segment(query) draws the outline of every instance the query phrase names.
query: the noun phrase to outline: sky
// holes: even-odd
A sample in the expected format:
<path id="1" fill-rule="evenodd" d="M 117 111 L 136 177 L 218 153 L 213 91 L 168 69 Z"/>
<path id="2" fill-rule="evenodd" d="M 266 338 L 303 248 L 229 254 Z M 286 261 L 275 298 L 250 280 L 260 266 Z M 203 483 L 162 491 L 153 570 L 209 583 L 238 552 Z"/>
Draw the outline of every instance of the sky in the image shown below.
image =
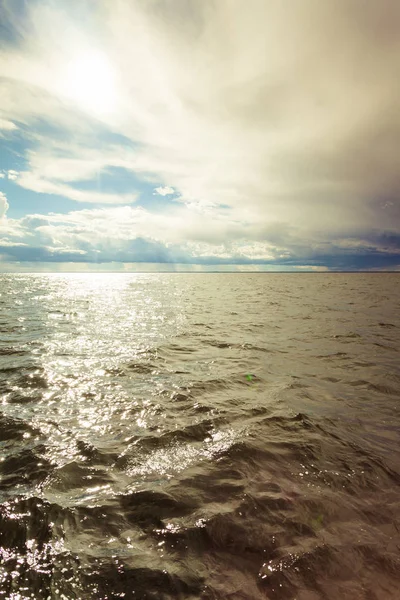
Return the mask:
<path id="1" fill-rule="evenodd" d="M 0 271 L 31 270 L 194 270 L 283 271 L 400 270 L 400 1 L 394 0 L 137 0 L 0 0 Z"/>

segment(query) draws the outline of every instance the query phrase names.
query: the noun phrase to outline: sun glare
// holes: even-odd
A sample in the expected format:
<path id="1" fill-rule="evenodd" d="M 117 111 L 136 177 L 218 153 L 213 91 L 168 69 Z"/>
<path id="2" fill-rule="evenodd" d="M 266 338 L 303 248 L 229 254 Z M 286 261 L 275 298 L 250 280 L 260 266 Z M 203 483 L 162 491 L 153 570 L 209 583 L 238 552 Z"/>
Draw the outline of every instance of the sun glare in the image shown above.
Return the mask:
<path id="1" fill-rule="evenodd" d="M 114 110 L 116 103 L 116 89 L 115 74 L 112 65 L 106 56 L 100 52 L 90 52 L 75 57 L 68 64 L 62 82 L 62 89 L 63 95 L 73 101 L 82 109 L 95 114 L 99 116 L 109 114 Z"/>

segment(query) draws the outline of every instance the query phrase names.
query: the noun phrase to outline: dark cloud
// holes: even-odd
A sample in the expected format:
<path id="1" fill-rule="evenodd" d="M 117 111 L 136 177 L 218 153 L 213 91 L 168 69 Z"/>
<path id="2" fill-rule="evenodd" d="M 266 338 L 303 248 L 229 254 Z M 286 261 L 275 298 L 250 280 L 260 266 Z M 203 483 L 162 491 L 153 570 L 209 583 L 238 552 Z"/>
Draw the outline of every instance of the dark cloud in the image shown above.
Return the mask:
<path id="1" fill-rule="evenodd" d="M 267 259 L 254 258 L 238 253 L 223 257 L 211 254 L 202 256 L 197 256 L 177 246 L 169 247 L 161 243 L 141 238 L 131 240 L 122 250 L 110 252 L 91 249 L 77 252 L 58 248 L 26 246 L 17 244 L 4 246 L 0 245 L 0 254 L 8 261 L 57 263 L 61 262 L 110 263 L 114 262 L 129 263 L 188 264 L 199 265 L 266 265 L 285 268 L 290 267 L 295 269 L 304 265 L 312 267 L 326 267 L 330 270 L 337 271 L 378 270 L 392 270 L 400 267 L 400 247 L 399 238 L 390 241 L 393 250 L 380 251 L 373 248 L 364 247 L 356 249 L 330 248 L 330 252 L 314 251 L 309 248 L 286 250 L 286 256 L 281 255 L 274 258 Z"/>
<path id="2" fill-rule="evenodd" d="M 0 244 L 0 254 L 5 261 L 16 262 L 14 261 L 29 262 L 87 262 L 88 258 L 84 253 L 64 251 L 45 247 L 39 247 L 20 245 L 7 245 L 5 246 Z"/>

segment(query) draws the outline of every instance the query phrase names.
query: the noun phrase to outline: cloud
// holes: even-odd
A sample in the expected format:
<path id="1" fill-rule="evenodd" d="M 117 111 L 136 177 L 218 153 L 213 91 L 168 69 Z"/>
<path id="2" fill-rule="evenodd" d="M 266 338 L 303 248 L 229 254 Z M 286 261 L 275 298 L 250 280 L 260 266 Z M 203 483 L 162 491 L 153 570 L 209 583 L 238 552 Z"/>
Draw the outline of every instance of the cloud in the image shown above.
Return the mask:
<path id="1" fill-rule="evenodd" d="M 268 265 L 273 268 L 320 270 L 344 270 L 397 268 L 400 264 L 400 235 L 371 230 L 364 239 L 340 237 L 328 239 L 322 235 L 312 246 L 306 244 L 295 228 L 260 228 L 257 223 L 245 223 L 234 214 L 228 218 L 221 215 L 210 223 L 206 213 L 195 212 L 184 205 L 178 206 L 161 215 L 139 207 L 125 206 L 78 210 L 65 214 L 52 213 L 28 215 L 18 220 L 8 218 L 0 227 L 0 253 L 10 261 L 46 261 L 50 263 L 75 261 L 89 263 L 149 263 L 215 265 Z"/>
<path id="2" fill-rule="evenodd" d="M 72 3 L 61 10 L 53 2 L 32 3 L 23 19 L 11 15 L 11 27 L 18 42 L 5 48 L 0 56 L 0 74 L 4 79 L 2 105 L 6 122 L 17 122 L 29 132 L 30 149 L 25 154 L 26 166 L 14 183 L 35 192 L 65 196 L 77 202 L 126 204 L 139 200 L 137 190 L 125 195 L 84 187 L 109 167 L 120 167 L 151 183 L 169 182 L 153 190 L 165 198 L 166 209 L 157 216 L 134 212 L 124 214 L 132 229 L 130 234 L 119 212 L 108 213 L 108 226 L 96 212 L 91 214 L 108 240 L 115 223 L 119 223 L 114 239 L 127 248 L 129 235 L 163 244 L 196 260 L 219 256 L 220 260 L 267 260 L 315 266 L 358 265 L 393 263 L 397 258 L 398 244 L 386 245 L 388 239 L 396 240 L 400 229 L 400 153 L 400 97 L 396 75 L 400 68 L 400 4 L 395 0 L 378 3 L 296 0 L 288 6 L 277 0 L 253 0 L 250 7 L 238 0 L 171 2 L 124 2 Z M 77 223 L 62 224 L 53 220 L 42 235 L 62 235 L 64 247 L 95 248 L 84 212 L 81 217 L 86 233 L 77 233 Z M 92 93 L 105 83 L 113 88 L 106 107 L 101 108 Z M 176 193 L 182 205 L 179 215 L 167 209 L 170 194 Z M 79 91 L 74 91 L 70 70 L 81 64 Z M 121 251 L 110 243 L 99 251 L 104 257 Z M 110 135 L 99 144 L 100 131 Z M 110 141 L 112 136 L 124 136 L 120 142 Z"/>
<path id="3" fill-rule="evenodd" d="M 175 193 L 175 190 L 171 187 L 167 186 L 163 187 L 161 186 L 154 189 L 154 193 L 162 196 L 166 196 L 171 195 Z"/>
<path id="4" fill-rule="evenodd" d="M 5 131 L 13 131 L 19 128 L 11 121 L 5 119 L 1 119 L 0 117 L 0 130 Z"/>
<path id="5" fill-rule="evenodd" d="M 77 202 L 104 204 L 123 204 L 135 202 L 138 196 L 137 193 L 124 194 L 99 192 L 95 190 L 83 190 L 60 182 L 55 180 L 50 180 L 34 173 L 26 172 L 20 172 L 18 179 L 18 184 L 22 187 L 38 193 L 52 194 L 69 198 Z"/>
<path id="6" fill-rule="evenodd" d="M 13 170 L 8 170 L 7 175 L 8 179 L 11 180 L 16 180 L 18 177 L 19 173 L 17 171 Z"/>
<path id="7" fill-rule="evenodd" d="M 3 219 L 5 216 L 9 207 L 6 196 L 5 195 L 3 192 L 0 192 L 0 219 Z"/>

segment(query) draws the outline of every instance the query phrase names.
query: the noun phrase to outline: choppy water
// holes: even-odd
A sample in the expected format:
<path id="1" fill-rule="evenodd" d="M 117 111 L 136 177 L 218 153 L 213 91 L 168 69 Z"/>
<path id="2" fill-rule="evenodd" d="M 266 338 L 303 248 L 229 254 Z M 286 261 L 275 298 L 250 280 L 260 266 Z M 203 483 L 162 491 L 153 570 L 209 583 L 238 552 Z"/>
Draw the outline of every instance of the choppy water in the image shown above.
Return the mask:
<path id="1" fill-rule="evenodd" d="M 143 598 L 313 600 L 387 600 L 400 598 L 400 276 L 389 274 L 254 274 L 68 275 L 0 275 L 0 475 L 0 599 Z"/>

